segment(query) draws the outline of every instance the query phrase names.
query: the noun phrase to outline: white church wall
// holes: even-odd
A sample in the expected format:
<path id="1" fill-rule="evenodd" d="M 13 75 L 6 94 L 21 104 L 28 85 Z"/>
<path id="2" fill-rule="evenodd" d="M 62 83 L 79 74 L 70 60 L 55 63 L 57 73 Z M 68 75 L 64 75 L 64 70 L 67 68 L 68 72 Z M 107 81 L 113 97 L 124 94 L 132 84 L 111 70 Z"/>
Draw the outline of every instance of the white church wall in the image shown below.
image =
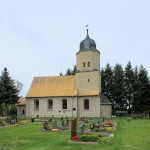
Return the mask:
<path id="1" fill-rule="evenodd" d="M 100 114 L 101 117 L 107 117 L 107 118 L 111 117 L 112 113 L 112 105 L 101 105 L 101 109 Z"/>
<path id="2" fill-rule="evenodd" d="M 53 117 L 51 116 L 58 117 L 76 117 L 77 115 L 77 98 L 75 97 L 50 97 L 48 98 L 38 98 L 39 102 L 39 109 L 35 109 L 34 106 L 34 102 L 35 98 L 31 98 L 27 100 L 27 108 L 26 112 L 27 116 L 32 116 L 36 117 L 38 115 L 40 117 L 44 117 L 42 116 L 49 117 Z M 54 100 L 53 101 L 53 109 L 48 109 L 48 99 Z M 62 100 L 65 99 L 67 100 L 67 109 L 62 109 Z M 74 110 L 72 109 L 73 107 L 74 109 Z"/>
<path id="3" fill-rule="evenodd" d="M 79 97 L 79 117 L 100 117 L 100 100 L 99 96 L 94 96 L 90 97 Z M 85 110 L 84 107 L 84 100 L 87 99 L 89 100 L 89 110 Z"/>
<path id="4" fill-rule="evenodd" d="M 22 118 L 25 117 L 26 113 L 26 106 L 24 105 L 20 105 L 22 106 L 17 106 L 17 116 L 18 118 Z"/>
<path id="5" fill-rule="evenodd" d="M 90 72 L 82 72 L 76 73 L 75 78 L 76 76 L 76 88 L 81 92 L 95 91 L 99 91 L 99 93 L 101 89 L 100 88 L 101 85 L 100 80 L 100 75 L 99 71 L 94 71 Z"/>

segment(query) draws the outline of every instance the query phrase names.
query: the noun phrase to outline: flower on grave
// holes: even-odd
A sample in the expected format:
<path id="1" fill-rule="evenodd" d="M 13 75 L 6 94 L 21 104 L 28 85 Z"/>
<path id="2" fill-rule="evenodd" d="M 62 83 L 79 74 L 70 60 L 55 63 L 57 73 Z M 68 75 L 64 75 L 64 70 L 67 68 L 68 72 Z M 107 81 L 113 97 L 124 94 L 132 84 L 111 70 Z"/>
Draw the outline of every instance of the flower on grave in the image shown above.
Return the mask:
<path id="1" fill-rule="evenodd" d="M 72 136 L 71 139 L 72 140 L 76 141 L 77 140 L 80 138 L 77 136 Z"/>
<path id="2" fill-rule="evenodd" d="M 112 124 L 112 120 L 107 120 L 104 122 L 108 125 L 111 125 Z"/>

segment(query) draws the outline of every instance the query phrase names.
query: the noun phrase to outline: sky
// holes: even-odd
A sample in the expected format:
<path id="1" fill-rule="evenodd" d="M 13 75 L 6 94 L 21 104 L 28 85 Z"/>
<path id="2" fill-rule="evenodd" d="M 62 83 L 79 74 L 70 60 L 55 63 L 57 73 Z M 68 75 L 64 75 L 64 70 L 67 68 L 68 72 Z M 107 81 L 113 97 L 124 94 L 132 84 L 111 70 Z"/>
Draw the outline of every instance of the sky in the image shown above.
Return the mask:
<path id="1" fill-rule="evenodd" d="M 88 23 L 89 35 L 96 43 L 97 49 L 101 52 L 100 60 L 101 68 L 106 66 L 107 63 L 114 67 L 114 65 L 118 63 L 125 67 L 129 60 L 130 60 L 133 67 L 143 65 L 148 72 L 150 77 L 150 64 L 149 66 L 150 58 L 150 0 L 73 0 L 6 0 L 0 0 L 0 74 L 6 66 L 11 77 L 20 81 L 24 85 L 20 95 L 25 96 L 29 88 L 34 77 L 39 76 L 59 76 L 61 70 L 64 74 L 67 68 L 72 68 L 76 63 L 76 54 L 79 50 L 80 42 L 86 38 L 86 29 L 85 27 Z"/>

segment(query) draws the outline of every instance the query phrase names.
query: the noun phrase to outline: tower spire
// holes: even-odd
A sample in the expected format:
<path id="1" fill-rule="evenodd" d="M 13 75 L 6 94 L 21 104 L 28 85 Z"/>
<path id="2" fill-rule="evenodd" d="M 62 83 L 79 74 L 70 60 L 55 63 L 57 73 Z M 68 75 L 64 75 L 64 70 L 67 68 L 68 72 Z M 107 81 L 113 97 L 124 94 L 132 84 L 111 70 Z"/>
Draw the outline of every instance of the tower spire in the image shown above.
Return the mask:
<path id="1" fill-rule="evenodd" d="M 88 28 L 87 30 L 87 36 L 88 34 Z"/>
<path id="2" fill-rule="evenodd" d="M 88 23 L 85 27 L 87 28 L 87 36 L 88 34 Z"/>

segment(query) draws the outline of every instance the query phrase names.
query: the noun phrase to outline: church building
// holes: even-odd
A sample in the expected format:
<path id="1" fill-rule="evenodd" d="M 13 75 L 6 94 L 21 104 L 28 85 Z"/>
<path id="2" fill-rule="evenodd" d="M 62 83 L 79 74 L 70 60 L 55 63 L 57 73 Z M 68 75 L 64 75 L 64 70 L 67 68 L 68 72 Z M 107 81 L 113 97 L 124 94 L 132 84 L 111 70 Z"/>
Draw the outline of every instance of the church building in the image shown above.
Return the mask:
<path id="1" fill-rule="evenodd" d="M 75 75 L 69 76 L 56 76 L 34 77 L 34 78 L 27 94 L 25 98 L 20 99 L 18 106 L 18 117 L 31 116 L 35 116 L 33 117 L 39 116 L 52 117 L 50 116 L 59 117 L 66 117 L 64 116 L 71 117 L 111 117 L 112 109 L 112 104 L 107 98 L 102 95 L 101 90 L 101 85 L 100 62 L 100 52 L 101 51 L 97 50 L 95 41 L 89 37 L 87 29 L 87 34 L 85 39 L 80 43 L 80 48 L 76 55 L 76 62 L 77 70 Z"/>

